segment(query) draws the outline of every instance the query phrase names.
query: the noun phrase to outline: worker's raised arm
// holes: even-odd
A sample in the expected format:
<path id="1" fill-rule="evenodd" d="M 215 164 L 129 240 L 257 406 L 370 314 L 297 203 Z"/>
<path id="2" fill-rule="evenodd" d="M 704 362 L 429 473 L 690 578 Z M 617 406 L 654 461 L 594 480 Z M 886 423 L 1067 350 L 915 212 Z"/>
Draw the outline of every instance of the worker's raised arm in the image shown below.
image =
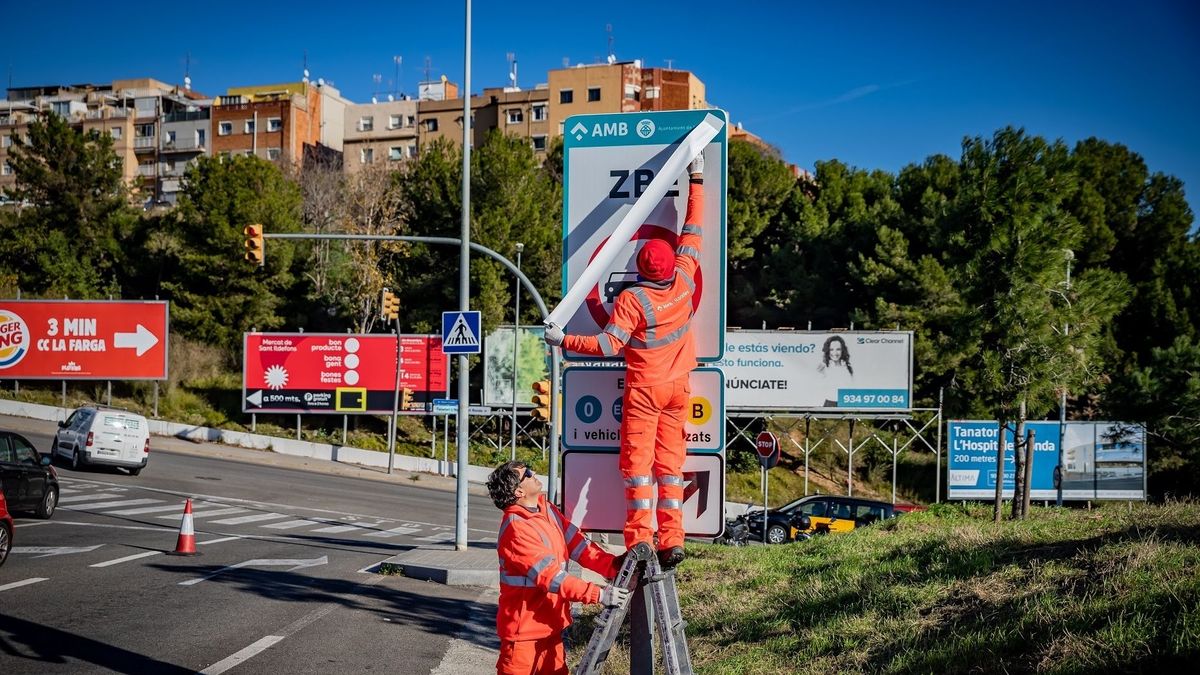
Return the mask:
<path id="1" fill-rule="evenodd" d="M 684 225 L 679 237 L 676 249 L 676 266 L 692 277 L 699 266 L 703 235 L 702 231 L 704 196 L 703 181 L 704 161 L 703 154 L 699 154 L 689 166 L 689 190 Z"/>

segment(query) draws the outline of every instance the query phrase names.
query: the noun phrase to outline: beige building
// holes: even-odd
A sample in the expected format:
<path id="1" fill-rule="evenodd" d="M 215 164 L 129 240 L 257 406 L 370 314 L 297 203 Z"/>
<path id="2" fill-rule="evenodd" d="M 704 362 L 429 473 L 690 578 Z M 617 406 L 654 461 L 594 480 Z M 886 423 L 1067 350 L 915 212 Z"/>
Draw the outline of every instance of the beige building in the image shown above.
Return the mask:
<path id="1" fill-rule="evenodd" d="M 563 121 L 571 115 L 641 111 L 642 68 L 639 61 L 590 65 L 580 64 L 576 66 L 549 71 L 548 82 L 550 98 L 549 117 L 549 128 L 552 135 L 561 136 L 563 132 Z"/>
<path id="2" fill-rule="evenodd" d="M 550 91 L 547 84 L 541 84 L 530 91 L 512 87 L 484 89 L 483 96 L 495 109 L 496 128 L 506 135 L 514 135 L 529 140 L 534 151 L 540 162 L 547 149 L 550 135 L 549 107 Z"/>
<path id="3" fill-rule="evenodd" d="M 346 172 L 353 172 L 367 165 L 380 162 L 396 162 L 417 157 L 418 148 L 418 130 L 417 125 L 418 101 L 402 100 L 348 105 L 345 110 L 344 129 L 344 156 L 343 167 Z"/>

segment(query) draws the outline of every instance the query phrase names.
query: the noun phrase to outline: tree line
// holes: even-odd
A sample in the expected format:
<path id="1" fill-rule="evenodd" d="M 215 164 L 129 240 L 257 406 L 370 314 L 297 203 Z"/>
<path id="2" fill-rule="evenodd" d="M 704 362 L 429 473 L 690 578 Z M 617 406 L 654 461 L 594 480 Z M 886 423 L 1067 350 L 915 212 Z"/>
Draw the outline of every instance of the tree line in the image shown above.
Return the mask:
<path id="1" fill-rule="evenodd" d="M 1200 248 L 1181 180 L 1150 169 L 1136 152 L 1120 144 L 1091 137 L 1070 146 L 1009 127 L 963 141 L 959 158 L 935 154 L 895 172 L 854 168 L 836 160 L 817 161 L 813 175 L 797 177 L 776 154 L 740 141 L 729 144 L 727 320 L 729 325 L 913 330 L 916 406 L 934 407 L 943 391 L 946 415 L 1020 421 L 1056 417 L 1059 398 L 1066 391 L 1070 419 L 1110 419 L 1148 423 L 1152 492 L 1194 494 L 1200 474 Z M 348 175 L 335 166 L 313 165 L 299 169 L 250 157 L 200 158 L 188 168 L 179 205 L 171 210 L 137 210 L 109 138 L 48 116 L 9 149 L 17 185 L 0 214 L 0 289 L 6 297 L 159 298 L 172 301 L 172 330 L 183 338 L 222 348 L 233 368 L 240 362 L 241 334 L 247 330 L 372 331 L 383 287 L 399 292 L 404 331 L 434 332 L 443 309 L 457 307 L 457 249 L 410 243 L 268 241 L 261 270 L 242 261 L 242 227 L 255 222 L 272 231 L 459 236 L 461 153 L 452 143 L 434 143 L 409 163 L 378 163 Z M 561 296 L 562 145 L 554 144 L 540 165 L 526 141 L 494 133 L 471 155 L 471 239 L 515 259 L 514 244 L 523 243 L 522 267 L 550 305 Z M 512 320 L 514 281 L 497 263 L 475 256 L 471 268 L 472 307 L 483 311 L 485 332 Z M 530 302 L 522 302 L 524 324 L 539 320 Z"/>

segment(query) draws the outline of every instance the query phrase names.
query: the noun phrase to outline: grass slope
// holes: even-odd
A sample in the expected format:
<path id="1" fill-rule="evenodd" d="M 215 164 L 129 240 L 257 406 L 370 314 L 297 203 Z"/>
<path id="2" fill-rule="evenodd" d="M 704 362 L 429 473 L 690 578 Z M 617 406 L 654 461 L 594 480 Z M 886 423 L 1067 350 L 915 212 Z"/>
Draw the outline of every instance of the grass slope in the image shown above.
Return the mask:
<path id="1" fill-rule="evenodd" d="M 979 672 L 1008 673 L 1178 672 L 1200 656 L 1200 503 L 1160 505 L 1114 503 L 1095 510 L 1034 509 L 1029 521 L 992 524 L 990 507 L 945 505 L 862 530 L 784 546 L 739 548 L 706 545 L 689 546 L 689 556 L 677 574 L 694 666 L 701 673 Z M 586 618 L 574 626 L 573 663 L 578 661 L 592 629 Z M 606 672 L 628 672 L 627 652 L 620 648 L 610 657 Z"/>

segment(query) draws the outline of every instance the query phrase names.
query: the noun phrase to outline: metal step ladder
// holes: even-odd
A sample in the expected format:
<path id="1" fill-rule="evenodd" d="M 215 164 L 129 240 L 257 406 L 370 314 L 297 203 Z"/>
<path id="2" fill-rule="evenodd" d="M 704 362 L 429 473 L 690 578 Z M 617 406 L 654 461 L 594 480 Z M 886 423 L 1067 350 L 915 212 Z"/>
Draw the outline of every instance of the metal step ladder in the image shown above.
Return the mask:
<path id="1" fill-rule="evenodd" d="M 631 549 L 613 583 L 632 592 L 650 592 L 654 618 L 660 638 L 664 669 L 668 675 L 691 675 L 693 671 L 684 629 L 685 625 L 679 608 L 674 569 L 663 570 L 655 554 L 647 544 L 639 544 Z M 633 602 L 632 598 L 622 606 L 606 607 L 597 617 L 593 633 L 581 662 L 575 671 L 575 675 L 599 675 Z"/>

